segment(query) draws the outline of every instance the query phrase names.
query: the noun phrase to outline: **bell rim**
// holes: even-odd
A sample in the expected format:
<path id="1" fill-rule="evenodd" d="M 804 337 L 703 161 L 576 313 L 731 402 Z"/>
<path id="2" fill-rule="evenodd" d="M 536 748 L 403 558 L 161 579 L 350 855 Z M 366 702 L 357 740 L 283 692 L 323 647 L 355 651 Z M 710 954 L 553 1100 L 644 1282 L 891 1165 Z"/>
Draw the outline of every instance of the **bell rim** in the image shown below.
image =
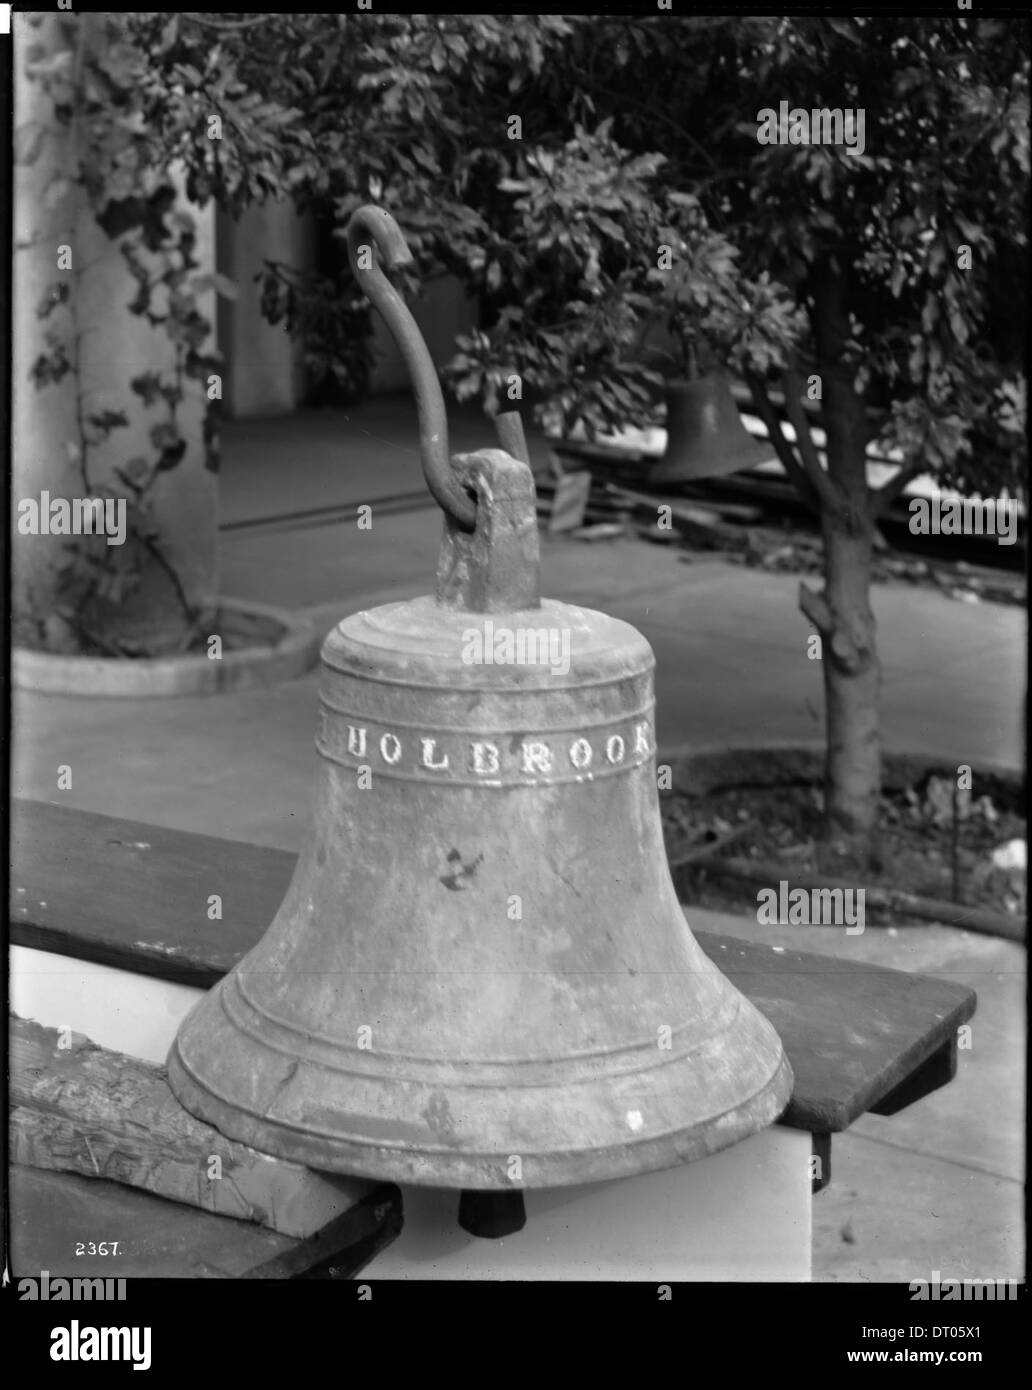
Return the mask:
<path id="1" fill-rule="evenodd" d="M 748 440 L 733 448 L 707 453 L 707 471 L 694 473 L 688 470 L 678 455 L 668 456 L 664 454 L 658 458 L 648 472 L 648 482 L 680 482 L 691 483 L 734 472 L 745 472 L 777 459 L 773 447 L 765 449 L 761 441 L 751 436 Z"/>
<path id="2" fill-rule="evenodd" d="M 516 1144 L 524 1171 L 520 1182 L 503 1180 L 510 1152 L 379 1144 L 336 1136 L 331 1140 L 224 1101 L 194 1076 L 179 1053 L 178 1037 L 167 1060 L 169 1086 L 184 1107 L 228 1138 L 284 1160 L 334 1174 L 446 1189 L 490 1191 L 567 1187 L 660 1171 L 698 1160 L 736 1144 L 776 1122 L 789 1104 L 795 1079 L 777 1034 L 764 1015 L 757 1015 L 776 1045 L 776 1063 L 762 1085 L 721 1112 L 694 1119 L 691 1123 L 640 1139 L 626 1138 L 610 1143 L 532 1153 Z M 657 1071 L 685 1066 L 685 1059 L 677 1059 Z"/>

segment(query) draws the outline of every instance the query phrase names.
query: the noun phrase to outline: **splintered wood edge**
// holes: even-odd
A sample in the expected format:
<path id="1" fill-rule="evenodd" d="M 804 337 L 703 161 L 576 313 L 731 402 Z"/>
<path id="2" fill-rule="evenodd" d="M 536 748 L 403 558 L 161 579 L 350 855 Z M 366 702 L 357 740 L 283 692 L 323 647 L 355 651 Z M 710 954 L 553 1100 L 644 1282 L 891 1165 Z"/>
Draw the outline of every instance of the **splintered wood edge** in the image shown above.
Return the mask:
<path id="1" fill-rule="evenodd" d="M 11 1162 L 115 1181 L 219 1215 L 255 1222 L 288 1237 L 307 1239 L 380 1191 L 389 1195 L 391 1188 L 371 1180 L 319 1173 L 230 1140 L 183 1109 L 170 1090 L 163 1068 L 97 1046 L 81 1035 L 52 1028 L 12 1015 L 10 1025 Z"/>

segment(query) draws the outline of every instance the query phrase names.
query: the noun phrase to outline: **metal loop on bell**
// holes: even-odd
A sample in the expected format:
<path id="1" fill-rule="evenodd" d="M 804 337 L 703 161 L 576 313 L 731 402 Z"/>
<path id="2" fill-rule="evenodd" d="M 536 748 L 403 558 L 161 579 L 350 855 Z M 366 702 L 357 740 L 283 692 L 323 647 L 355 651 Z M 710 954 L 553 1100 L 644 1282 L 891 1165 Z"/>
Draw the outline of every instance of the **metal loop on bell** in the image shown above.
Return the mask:
<path id="1" fill-rule="evenodd" d="M 539 566 L 540 558 L 534 478 L 528 464 L 500 449 L 486 449 L 453 458 L 456 477 L 476 494 L 478 500 L 475 529 L 465 532 L 450 518 L 446 518 L 438 564 L 436 601 L 443 607 L 481 613 L 511 612 L 540 608 Z"/>
<path id="2" fill-rule="evenodd" d="M 385 275 L 374 252 L 369 267 L 359 266 L 359 249 L 370 240 L 389 271 L 413 264 L 413 258 L 398 223 L 387 211 L 372 204 L 356 209 L 347 224 L 346 235 L 352 269 L 366 294 L 385 321 L 400 350 L 412 381 L 418 411 L 422 467 L 430 492 L 445 512 L 466 532 L 474 529 L 477 505 L 455 478 L 449 455 L 446 408 L 437 373 L 421 333 L 404 300 Z"/>

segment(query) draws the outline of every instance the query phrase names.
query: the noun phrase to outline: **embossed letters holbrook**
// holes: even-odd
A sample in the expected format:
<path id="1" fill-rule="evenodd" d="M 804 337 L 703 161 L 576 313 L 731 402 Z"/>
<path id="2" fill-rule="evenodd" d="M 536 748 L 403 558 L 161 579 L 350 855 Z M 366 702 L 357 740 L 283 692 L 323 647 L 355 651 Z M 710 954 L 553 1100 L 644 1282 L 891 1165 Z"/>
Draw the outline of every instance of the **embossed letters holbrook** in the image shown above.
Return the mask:
<path id="1" fill-rule="evenodd" d="M 534 734 L 512 733 L 480 737 L 437 732 L 432 736 L 409 730 L 399 734 L 386 727 L 338 721 L 324 710 L 317 742 L 321 752 L 332 760 L 351 766 L 367 765 L 397 774 L 461 781 L 473 780 L 488 785 L 584 780 L 640 765 L 655 752 L 650 720 L 638 718 L 583 732 Z"/>

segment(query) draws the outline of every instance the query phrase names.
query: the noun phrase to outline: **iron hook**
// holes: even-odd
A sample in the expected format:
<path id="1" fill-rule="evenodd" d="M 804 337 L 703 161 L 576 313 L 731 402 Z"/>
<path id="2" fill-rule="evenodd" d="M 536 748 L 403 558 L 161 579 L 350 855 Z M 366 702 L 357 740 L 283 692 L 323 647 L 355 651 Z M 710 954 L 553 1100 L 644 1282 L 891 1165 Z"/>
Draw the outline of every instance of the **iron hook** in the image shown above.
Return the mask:
<path id="1" fill-rule="evenodd" d="M 413 258 L 398 223 L 385 209 L 367 204 L 353 212 L 345 229 L 351 266 L 366 295 L 384 319 L 401 352 L 412 381 L 418 411 L 422 467 L 430 493 L 446 513 L 464 530 L 473 531 L 478 506 L 455 479 L 450 460 L 446 408 L 437 373 L 417 323 L 400 294 L 386 277 L 375 252 L 368 267 L 359 267 L 358 252 L 368 239 L 389 271 L 413 264 Z"/>

